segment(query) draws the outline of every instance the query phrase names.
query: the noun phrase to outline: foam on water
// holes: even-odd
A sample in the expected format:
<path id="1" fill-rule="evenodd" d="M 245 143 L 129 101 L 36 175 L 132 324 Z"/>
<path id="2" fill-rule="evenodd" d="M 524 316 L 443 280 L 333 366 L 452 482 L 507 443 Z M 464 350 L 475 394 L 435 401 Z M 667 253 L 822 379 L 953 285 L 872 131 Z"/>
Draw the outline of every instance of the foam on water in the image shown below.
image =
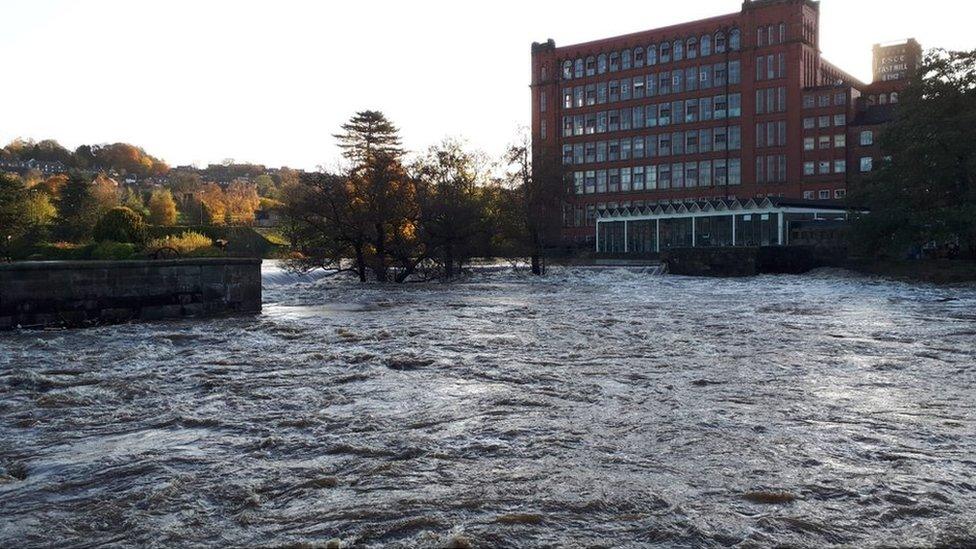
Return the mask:
<path id="1" fill-rule="evenodd" d="M 11 333 L 0 336 L 0 546 L 100 545 L 226 546 L 342 543 L 354 547 L 743 546 L 963 546 L 976 544 L 976 483 L 971 479 L 976 462 L 976 288 L 919 286 L 824 270 L 805 277 L 778 276 L 725 280 L 656 276 L 653 269 L 553 268 L 544 280 L 502 267 L 476 269 L 456 284 L 361 285 L 344 277 L 293 275 L 269 263 L 264 268 L 265 313 L 258 317 L 125 325 L 80 331 Z"/>

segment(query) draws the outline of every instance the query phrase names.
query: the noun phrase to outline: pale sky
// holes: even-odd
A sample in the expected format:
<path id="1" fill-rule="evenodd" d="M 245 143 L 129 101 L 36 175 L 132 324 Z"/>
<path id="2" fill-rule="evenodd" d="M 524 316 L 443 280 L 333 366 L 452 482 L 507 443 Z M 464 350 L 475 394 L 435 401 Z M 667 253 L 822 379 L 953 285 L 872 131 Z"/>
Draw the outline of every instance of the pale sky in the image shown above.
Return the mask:
<path id="1" fill-rule="evenodd" d="M 530 43 L 553 38 L 561 46 L 739 11 L 741 0 L 588 0 L 498 0 L 481 2 L 425 0 L 322 1 L 162 0 L 0 0 L 0 67 L 0 143 L 16 138 L 54 138 L 71 149 L 82 143 L 131 142 L 173 165 L 216 163 L 226 159 L 310 169 L 320 165 L 332 166 L 338 155 L 331 134 L 358 109 L 381 109 L 400 127 L 408 149 L 420 150 L 448 136 L 465 138 L 471 145 L 497 155 L 529 119 Z M 916 36 L 925 48 L 976 49 L 971 27 L 976 8 L 960 0 L 822 0 L 821 42 L 825 57 L 863 80 L 871 80 L 871 44 Z"/>

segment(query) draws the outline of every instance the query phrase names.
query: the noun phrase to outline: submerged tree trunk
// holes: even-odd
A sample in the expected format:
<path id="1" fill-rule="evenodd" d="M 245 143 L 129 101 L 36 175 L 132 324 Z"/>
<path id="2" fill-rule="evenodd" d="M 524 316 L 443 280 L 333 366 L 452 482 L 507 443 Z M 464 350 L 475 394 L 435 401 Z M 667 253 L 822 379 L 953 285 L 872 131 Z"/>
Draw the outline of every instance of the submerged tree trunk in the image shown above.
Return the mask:
<path id="1" fill-rule="evenodd" d="M 364 253 L 362 244 L 358 244 L 355 246 L 356 258 L 356 270 L 360 280 L 360 282 L 366 282 L 366 269 Z"/>

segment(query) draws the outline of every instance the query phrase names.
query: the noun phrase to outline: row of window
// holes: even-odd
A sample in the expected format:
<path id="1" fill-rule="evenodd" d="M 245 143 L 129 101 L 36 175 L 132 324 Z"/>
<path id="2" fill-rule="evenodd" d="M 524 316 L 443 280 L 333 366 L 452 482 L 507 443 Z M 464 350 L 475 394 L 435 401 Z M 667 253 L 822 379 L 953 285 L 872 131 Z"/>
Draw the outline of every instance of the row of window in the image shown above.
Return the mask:
<path id="1" fill-rule="evenodd" d="M 787 180 L 787 159 L 785 155 L 768 155 L 766 156 L 757 156 L 755 176 L 757 184 L 770 183 L 785 183 Z"/>
<path id="2" fill-rule="evenodd" d="M 729 126 L 634 137 L 616 140 L 570 144 L 563 144 L 562 159 L 564 165 L 578 165 L 687 154 L 692 154 L 741 150 L 741 131 L 739 126 Z"/>
<path id="3" fill-rule="evenodd" d="M 741 159 L 734 158 L 690 162 L 627 167 L 602 170 L 578 171 L 572 174 L 573 187 L 577 195 L 583 195 L 656 190 L 734 185 L 741 185 Z"/>
<path id="4" fill-rule="evenodd" d="M 826 160 L 817 162 L 809 161 L 805 162 L 803 168 L 804 176 L 825 175 L 831 174 L 831 168 L 834 174 L 846 174 L 847 169 L 846 164 L 846 160 L 842 159 L 832 161 Z"/>
<path id="5" fill-rule="evenodd" d="M 736 118 L 741 116 L 741 94 L 731 94 L 676 101 L 667 103 L 644 105 L 628 108 L 594 112 L 562 117 L 563 137 L 599 134 L 611 132 L 714 120 L 722 120 L 728 118 Z"/>
<path id="6" fill-rule="evenodd" d="M 817 117 L 807 117 L 803 119 L 803 128 L 806 130 L 820 128 L 822 129 L 831 127 L 831 120 L 833 120 L 833 125 L 838 127 L 845 126 L 847 122 L 847 118 L 846 114 L 835 114 L 832 119 L 830 115 L 826 115 Z"/>
<path id="7" fill-rule="evenodd" d="M 569 60 L 564 60 L 562 64 L 562 78 L 566 80 L 590 77 L 605 73 L 657 65 L 657 64 L 709 56 L 713 53 L 724 53 L 728 50 L 737 51 L 741 49 L 741 38 L 739 29 L 732 29 L 728 35 L 728 41 L 724 30 L 714 34 L 653 44 L 646 47 L 640 47 Z"/>
<path id="8" fill-rule="evenodd" d="M 812 137 L 808 137 L 804 138 L 804 151 L 813 151 L 817 149 L 829 149 L 833 146 L 835 148 L 842 148 L 846 147 L 846 134 L 836 134 L 832 136 L 828 135 L 821 135 L 816 138 Z"/>
<path id="9" fill-rule="evenodd" d="M 739 61 L 731 61 L 727 63 L 690 67 L 684 70 L 666 71 L 659 73 L 651 73 L 637 77 L 606 81 L 583 86 L 567 87 L 562 90 L 563 99 L 562 104 L 564 109 L 578 108 L 622 101 L 667 95 L 673 93 L 702 90 L 729 85 L 741 84 L 741 65 Z M 547 99 L 543 93 L 540 108 L 544 113 L 547 109 Z"/>
<path id="10" fill-rule="evenodd" d="M 846 197 L 846 189 L 834 189 L 833 194 L 835 199 L 842 199 Z M 804 191 L 804 199 L 809 200 L 815 200 L 818 196 L 818 191 Z M 831 195 L 831 191 L 828 189 L 819 191 L 819 199 L 824 200 L 830 199 Z"/>
<path id="11" fill-rule="evenodd" d="M 819 108 L 830 107 L 832 97 L 834 106 L 841 106 L 846 105 L 848 96 L 846 91 L 842 92 L 833 93 L 833 97 L 830 93 L 812 94 L 805 94 L 803 100 L 803 108 L 807 109 L 821 107 Z"/>

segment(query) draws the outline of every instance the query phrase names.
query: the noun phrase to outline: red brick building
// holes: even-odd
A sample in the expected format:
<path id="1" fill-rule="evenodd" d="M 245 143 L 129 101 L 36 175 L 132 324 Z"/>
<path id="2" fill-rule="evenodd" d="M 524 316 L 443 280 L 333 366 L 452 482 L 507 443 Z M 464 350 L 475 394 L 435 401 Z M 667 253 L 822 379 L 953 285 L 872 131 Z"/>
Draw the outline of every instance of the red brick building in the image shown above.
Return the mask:
<path id="1" fill-rule="evenodd" d="M 565 236 L 578 242 L 591 241 L 600 212 L 714 200 L 774 198 L 832 200 L 845 197 L 848 181 L 872 168 L 878 159 L 877 132 L 889 117 L 901 91 L 921 60 L 921 47 L 913 40 L 894 45 L 874 47 L 876 83 L 866 85 L 822 58 L 819 46 L 820 5 L 814 0 L 746 0 L 740 12 L 673 26 L 558 48 L 552 40 L 532 45 L 532 124 L 534 151 L 560 155 L 575 194 L 564 215 Z"/>

